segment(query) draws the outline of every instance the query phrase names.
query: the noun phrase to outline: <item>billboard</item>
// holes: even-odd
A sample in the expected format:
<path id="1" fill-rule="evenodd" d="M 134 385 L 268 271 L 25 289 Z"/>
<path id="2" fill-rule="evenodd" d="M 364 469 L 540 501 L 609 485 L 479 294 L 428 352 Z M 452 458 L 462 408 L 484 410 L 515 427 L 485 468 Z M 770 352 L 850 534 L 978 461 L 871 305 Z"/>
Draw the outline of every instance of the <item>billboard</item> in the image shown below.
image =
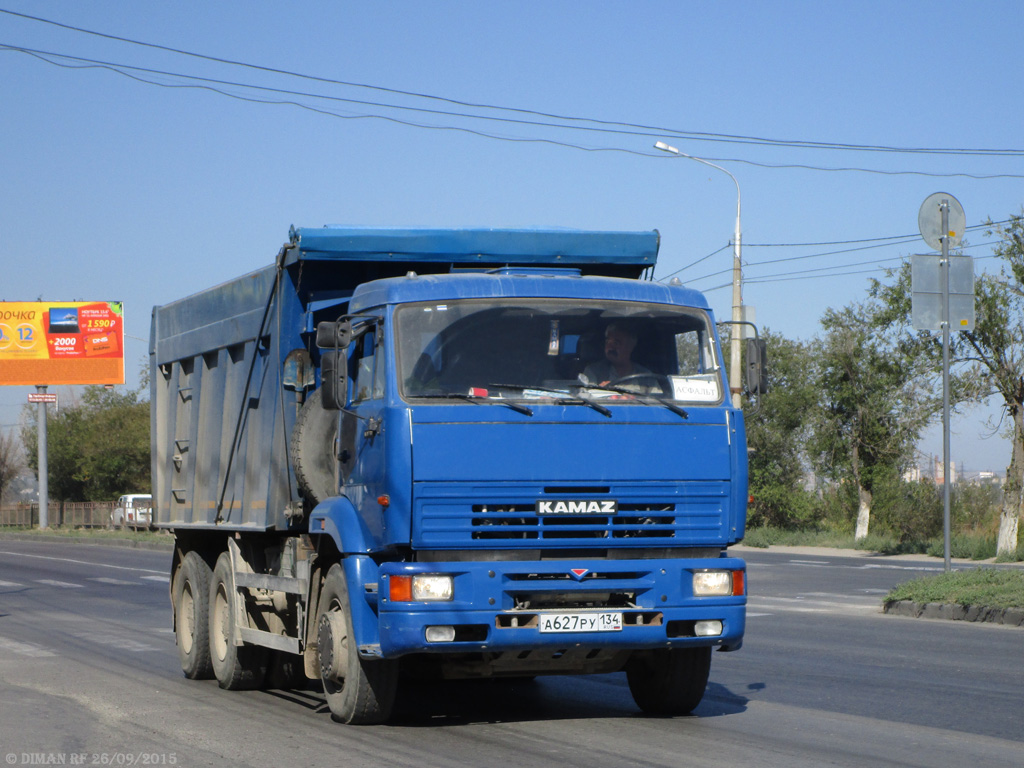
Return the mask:
<path id="1" fill-rule="evenodd" d="M 0 302 L 0 385 L 124 384 L 123 340 L 124 336 L 123 309 L 121 302 Z"/>

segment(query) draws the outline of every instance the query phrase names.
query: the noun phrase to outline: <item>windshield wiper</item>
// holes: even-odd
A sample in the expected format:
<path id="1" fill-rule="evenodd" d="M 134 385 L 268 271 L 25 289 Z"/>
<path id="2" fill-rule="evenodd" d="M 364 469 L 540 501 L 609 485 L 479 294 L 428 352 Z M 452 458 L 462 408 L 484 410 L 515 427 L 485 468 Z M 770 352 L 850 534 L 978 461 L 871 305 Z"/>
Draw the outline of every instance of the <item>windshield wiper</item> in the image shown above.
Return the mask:
<path id="1" fill-rule="evenodd" d="M 412 396 L 415 398 L 430 399 L 430 398 L 445 399 L 457 399 L 476 404 L 484 404 L 488 402 L 495 402 L 506 406 L 515 411 L 529 416 L 533 416 L 533 410 L 526 406 L 503 398 L 493 398 L 457 392 L 442 393 L 419 395 Z"/>
<path id="2" fill-rule="evenodd" d="M 632 390 L 626 387 L 620 387 L 612 384 L 600 385 L 590 385 L 586 385 L 588 389 L 597 389 L 631 396 L 646 405 L 661 405 L 672 411 L 685 419 L 689 419 L 689 415 L 687 411 L 671 402 L 648 393 L 643 393 Z"/>
<path id="3" fill-rule="evenodd" d="M 540 386 L 529 386 L 513 384 L 506 384 L 492 383 L 487 386 L 499 389 L 514 389 L 523 392 L 530 390 L 549 393 L 557 395 L 555 399 L 564 404 L 581 404 L 589 406 L 606 417 L 612 417 L 612 412 L 608 408 L 579 393 L 574 394 L 567 391 Z"/>

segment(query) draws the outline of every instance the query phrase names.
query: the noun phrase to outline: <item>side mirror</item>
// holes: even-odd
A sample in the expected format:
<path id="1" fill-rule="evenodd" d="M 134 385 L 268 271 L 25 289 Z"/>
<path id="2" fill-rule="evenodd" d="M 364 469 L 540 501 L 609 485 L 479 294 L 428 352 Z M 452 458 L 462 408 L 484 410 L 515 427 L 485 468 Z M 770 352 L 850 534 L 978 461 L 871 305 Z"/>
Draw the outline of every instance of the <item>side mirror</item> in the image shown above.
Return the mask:
<path id="1" fill-rule="evenodd" d="M 746 388 L 749 394 L 763 394 L 767 392 L 768 387 L 766 340 L 758 338 L 746 340 Z"/>
<path id="2" fill-rule="evenodd" d="M 342 410 L 347 403 L 347 352 L 343 349 L 326 349 L 321 354 L 321 375 L 322 407 L 326 410 Z"/>
<path id="3" fill-rule="evenodd" d="M 350 320 L 342 320 L 335 322 L 325 321 L 317 324 L 316 345 L 322 349 L 347 349 L 351 341 L 353 333 L 352 325 Z"/>

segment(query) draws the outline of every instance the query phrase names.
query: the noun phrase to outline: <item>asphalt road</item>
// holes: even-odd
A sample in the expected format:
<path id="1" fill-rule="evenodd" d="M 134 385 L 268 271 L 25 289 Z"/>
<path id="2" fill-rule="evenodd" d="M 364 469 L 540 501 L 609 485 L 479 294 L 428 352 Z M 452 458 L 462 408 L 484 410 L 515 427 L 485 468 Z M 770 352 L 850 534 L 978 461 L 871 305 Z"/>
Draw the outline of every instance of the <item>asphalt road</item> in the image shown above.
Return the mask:
<path id="1" fill-rule="evenodd" d="M 932 561 L 838 556 L 820 552 L 748 550 L 750 602 L 746 644 L 740 652 L 715 654 L 708 693 L 693 716 L 671 719 L 644 718 L 633 705 L 623 675 L 539 679 L 528 684 L 447 684 L 404 688 L 402 707 L 392 725 L 360 728 L 333 724 L 319 691 L 223 692 L 212 681 L 194 682 L 182 678 L 171 632 L 167 571 L 170 553 L 53 542 L 0 541 L 0 765 L 38 764 L 224 766 L 554 766 L 786 766 L 1024 766 L 1024 629 L 990 625 L 932 621 L 881 615 L 880 598 L 892 585 L 942 566 Z"/>

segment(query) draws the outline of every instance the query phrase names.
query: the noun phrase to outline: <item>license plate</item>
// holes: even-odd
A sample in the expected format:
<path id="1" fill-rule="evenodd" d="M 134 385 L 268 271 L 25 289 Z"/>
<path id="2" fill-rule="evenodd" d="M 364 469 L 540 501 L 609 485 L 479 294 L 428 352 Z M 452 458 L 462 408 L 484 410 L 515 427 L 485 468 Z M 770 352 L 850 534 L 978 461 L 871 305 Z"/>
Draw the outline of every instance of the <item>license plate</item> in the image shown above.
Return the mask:
<path id="1" fill-rule="evenodd" d="M 574 632 L 605 632 L 622 630 L 622 614 L 619 612 L 607 613 L 563 613 L 539 614 L 539 631 L 543 633 Z"/>

